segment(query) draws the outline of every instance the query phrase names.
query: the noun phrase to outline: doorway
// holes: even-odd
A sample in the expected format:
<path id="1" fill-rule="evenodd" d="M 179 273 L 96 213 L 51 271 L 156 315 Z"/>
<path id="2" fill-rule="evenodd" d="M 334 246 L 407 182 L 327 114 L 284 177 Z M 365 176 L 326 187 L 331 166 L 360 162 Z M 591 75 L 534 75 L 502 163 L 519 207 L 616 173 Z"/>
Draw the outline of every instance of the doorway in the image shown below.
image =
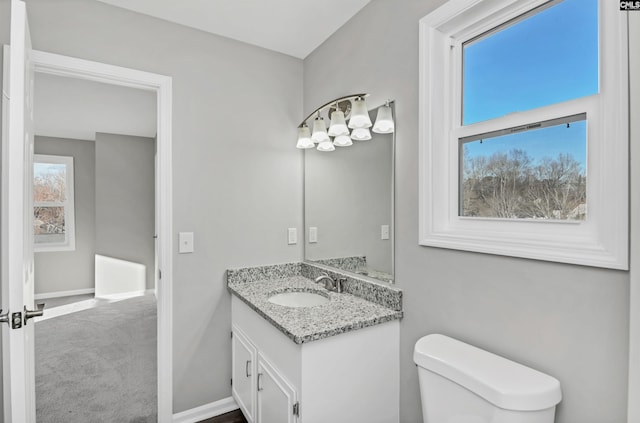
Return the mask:
<path id="1" fill-rule="evenodd" d="M 34 288 L 36 301 L 47 303 L 44 316 L 35 318 L 35 351 L 36 419 L 38 423 L 65 421 L 126 421 L 155 422 L 157 418 L 157 317 L 155 294 L 155 172 L 156 96 L 154 92 L 44 74 L 36 72 L 34 80 L 34 215 L 35 253 Z"/>
<path id="2" fill-rule="evenodd" d="M 157 109 L 157 146 L 156 183 L 157 241 L 157 267 L 161 276 L 157 284 L 157 397 L 158 401 L 157 410 L 158 422 L 165 423 L 172 421 L 172 310 L 171 306 L 172 290 L 172 220 L 171 201 L 172 197 L 171 186 L 172 173 L 171 160 L 171 78 L 146 72 L 38 51 L 31 51 L 30 60 L 35 72 L 68 77 L 151 91 L 156 93 Z M 34 386 L 34 380 L 24 380 L 26 385 Z"/>

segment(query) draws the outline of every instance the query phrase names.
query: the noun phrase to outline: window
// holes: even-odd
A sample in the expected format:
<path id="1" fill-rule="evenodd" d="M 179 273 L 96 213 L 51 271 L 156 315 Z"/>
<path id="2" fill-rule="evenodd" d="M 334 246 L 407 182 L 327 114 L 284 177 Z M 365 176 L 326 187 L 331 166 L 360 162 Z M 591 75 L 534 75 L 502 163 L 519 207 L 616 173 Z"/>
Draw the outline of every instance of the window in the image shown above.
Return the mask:
<path id="1" fill-rule="evenodd" d="M 424 245 L 621 269 L 627 269 L 628 217 L 628 93 L 626 21 L 622 13 L 603 0 L 505 0 L 487 1 L 464 0 L 445 4 L 420 21 L 420 243 Z"/>
<path id="2" fill-rule="evenodd" d="M 34 234 L 34 248 L 35 252 L 54 251 L 66 251 L 75 250 L 74 194 L 73 185 L 73 157 L 42 155 L 34 155 L 34 218 L 33 222 Z"/>

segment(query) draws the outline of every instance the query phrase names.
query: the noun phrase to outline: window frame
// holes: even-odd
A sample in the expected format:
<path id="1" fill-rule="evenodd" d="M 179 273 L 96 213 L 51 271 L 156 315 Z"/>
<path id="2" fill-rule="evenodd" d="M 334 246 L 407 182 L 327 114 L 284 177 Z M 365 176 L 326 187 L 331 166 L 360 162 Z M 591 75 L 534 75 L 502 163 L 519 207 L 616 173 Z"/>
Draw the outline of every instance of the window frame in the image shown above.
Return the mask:
<path id="1" fill-rule="evenodd" d="M 625 14 L 599 0 L 599 93 L 585 97 L 462 126 L 462 49 L 464 43 L 549 2 L 544 0 L 459 0 L 448 2 L 420 20 L 419 155 L 419 241 L 420 245 L 617 269 L 628 269 L 628 89 L 627 22 Z M 509 219 L 459 216 L 459 138 L 574 115 L 587 113 L 587 219 L 583 221 Z"/>
<path id="2" fill-rule="evenodd" d="M 62 202 L 37 202 L 33 200 L 32 216 L 34 216 L 34 211 L 36 207 L 63 207 L 65 215 L 65 242 L 36 243 L 34 233 L 34 252 L 46 252 L 75 251 L 75 217 L 74 184 L 74 158 L 71 156 L 60 156 L 54 155 L 34 154 L 34 168 L 36 163 L 57 164 L 65 165 L 66 169 L 65 175 L 66 201 Z"/>

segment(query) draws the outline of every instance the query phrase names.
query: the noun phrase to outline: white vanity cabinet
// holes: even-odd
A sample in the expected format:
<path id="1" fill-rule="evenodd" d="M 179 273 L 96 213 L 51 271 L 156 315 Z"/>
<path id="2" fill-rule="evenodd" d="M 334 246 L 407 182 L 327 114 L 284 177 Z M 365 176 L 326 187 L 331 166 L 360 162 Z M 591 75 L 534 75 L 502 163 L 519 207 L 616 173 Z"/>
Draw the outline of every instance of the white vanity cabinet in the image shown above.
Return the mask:
<path id="1" fill-rule="evenodd" d="M 256 412 L 257 416 L 256 422 L 266 423 L 271 422 L 294 423 L 298 415 L 298 404 L 296 400 L 296 392 L 281 373 L 268 362 L 266 358 L 260 353 L 258 355 L 257 386 L 257 408 Z"/>
<path id="2" fill-rule="evenodd" d="M 298 345 L 237 297 L 232 294 L 233 364 L 233 396 L 250 423 L 321 423 L 347 421 L 374 423 L 399 423 L 399 319 Z"/>
<path id="3" fill-rule="evenodd" d="M 232 395 L 238 405 L 249 423 L 256 422 L 255 417 L 256 397 L 255 393 L 257 380 L 256 375 L 256 364 L 257 352 L 255 348 L 242 332 L 234 327 L 232 333 Z"/>
<path id="4" fill-rule="evenodd" d="M 233 324 L 232 353 L 232 395 L 249 423 L 265 423 L 269 422 L 294 423 L 297 416 L 297 408 L 296 393 L 294 389 L 272 364 L 260 353 L 240 328 Z"/>

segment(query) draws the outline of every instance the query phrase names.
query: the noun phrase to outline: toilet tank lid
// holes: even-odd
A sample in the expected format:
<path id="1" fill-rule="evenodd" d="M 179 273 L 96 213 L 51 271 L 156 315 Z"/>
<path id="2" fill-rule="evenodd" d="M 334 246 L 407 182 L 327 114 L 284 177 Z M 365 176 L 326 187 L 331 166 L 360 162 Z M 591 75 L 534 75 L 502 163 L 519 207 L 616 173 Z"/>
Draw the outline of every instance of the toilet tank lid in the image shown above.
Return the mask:
<path id="1" fill-rule="evenodd" d="M 430 334 L 418 340 L 414 350 L 414 361 L 418 366 L 440 375 L 468 389 L 498 407 L 509 410 L 531 411 L 547 409 L 558 404 L 562 398 L 560 383 L 557 379 L 538 371 L 494 354 L 446 336 L 438 334 Z"/>

